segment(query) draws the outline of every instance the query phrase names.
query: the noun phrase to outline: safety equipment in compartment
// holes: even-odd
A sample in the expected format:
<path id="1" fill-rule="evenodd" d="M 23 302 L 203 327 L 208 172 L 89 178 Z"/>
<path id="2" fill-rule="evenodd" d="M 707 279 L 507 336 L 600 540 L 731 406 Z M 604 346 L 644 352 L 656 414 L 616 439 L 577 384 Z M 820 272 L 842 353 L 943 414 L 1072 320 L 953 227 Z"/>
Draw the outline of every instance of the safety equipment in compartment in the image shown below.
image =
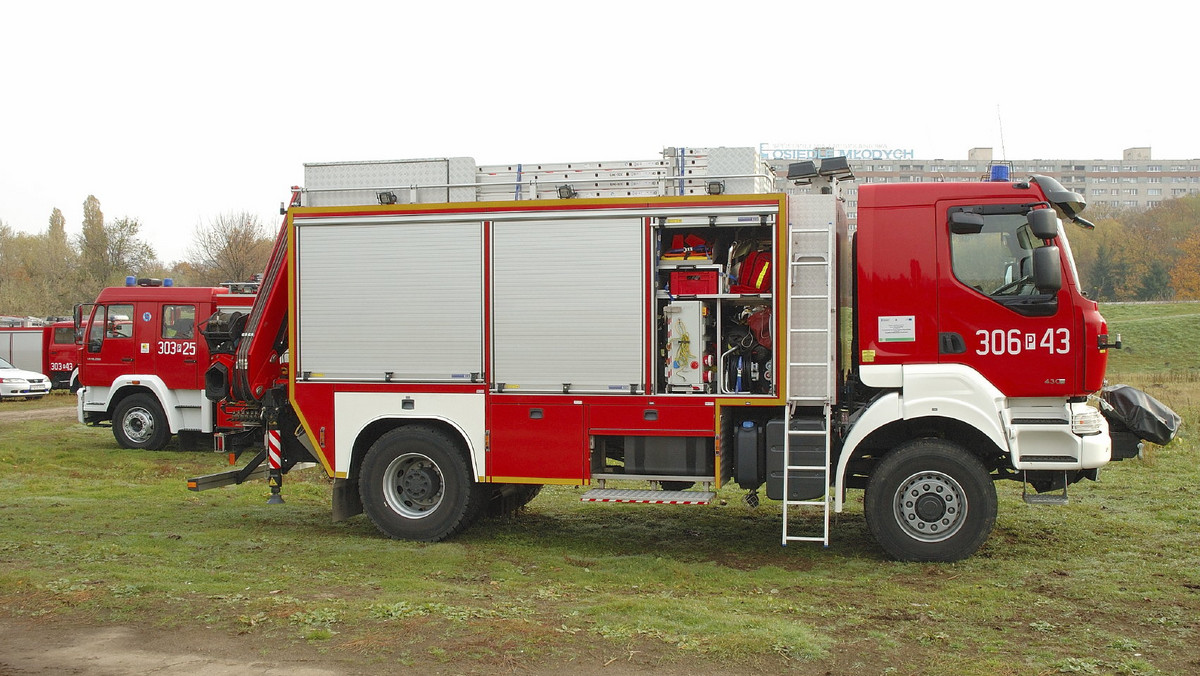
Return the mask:
<path id="1" fill-rule="evenodd" d="M 758 294 L 771 292 L 772 284 L 772 255 L 769 243 L 764 242 L 745 241 L 733 243 L 729 250 L 730 292 L 737 294 Z"/>
<path id="2" fill-rule="evenodd" d="M 711 392 L 715 371 L 714 346 L 709 323 L 709 306 L 701 301 L 675 301 L 666 305 L 663 310 L 666 343 L 665 356 L 665 370 L 667 390 L 671 392 Z"/>
<path id="3" fill-rule="evenodd" d="M 670 248 L 662 253 L 661 260 L 667 262 L 712 263 L 713 248 L 709 242 L 694 234 L 677 234 L 672 237 Z"/>
<path id="4" fill-rule="evenodd" d="M 772 364 L 773 350 L 771 310 L 765 307 L 745 307 L 729 321 L 724 331 L 725 349 L 721 356 L 723 378 L 721 385 L 722 393 L 770 394 L 772 390 Z"/>

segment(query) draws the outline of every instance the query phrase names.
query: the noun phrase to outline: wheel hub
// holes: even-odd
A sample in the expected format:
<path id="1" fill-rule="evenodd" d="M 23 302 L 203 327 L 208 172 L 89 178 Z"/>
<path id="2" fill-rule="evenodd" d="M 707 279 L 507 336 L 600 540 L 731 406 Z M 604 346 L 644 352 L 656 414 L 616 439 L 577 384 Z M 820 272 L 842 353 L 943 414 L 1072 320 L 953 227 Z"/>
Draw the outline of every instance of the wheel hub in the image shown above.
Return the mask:
<path id="1" fill-rule="evenodd" d="M 384 498 L 389 507 L 406 518 L 417 519 L 428 515 L 437 510 L 444 496 L 444 480 L 441 470 L 435 462 L 425 455 L 418 453 L 407 453 L 396 458 L 386 468 L 383 478 Z"/>
<path id="2" fill-rule="evenodd" d="M 897 521 L 907 534 L 915 539 L 927 542 L 937 542 L 951 537 L 963 526 L 967 511 L 967 505 L 963 488 L 954 478 L 941 472 L 927 471 L 913 474 L 901 484 L 896 493 L 894 511 Z"/>
<path id="3" fill-rule="evenodd" d="M 146 440 L 153 434 L 154 428 L 153 420 L 149 413 L 143 409 L 131 409 L 126 415 L 123 421 L 123 429 L 127 437 L 133 441 L 142 442 Z"/>
<path id="4" fill-rule="evenodd" d="M 404 473 L 400 481 L 402 492 L 416 500 L 426 499 L 437 492 L 440 488 L 440 476 L 429 467 L 413 467 Z"/>

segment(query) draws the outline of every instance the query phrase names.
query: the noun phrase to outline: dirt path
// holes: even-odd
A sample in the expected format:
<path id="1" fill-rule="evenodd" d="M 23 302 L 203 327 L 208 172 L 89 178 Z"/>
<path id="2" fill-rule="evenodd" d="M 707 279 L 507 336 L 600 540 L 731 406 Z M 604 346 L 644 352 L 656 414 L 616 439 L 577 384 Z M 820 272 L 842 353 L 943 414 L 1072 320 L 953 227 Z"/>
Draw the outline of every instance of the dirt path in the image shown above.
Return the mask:
<path id="1" fill-rule="evenodd" d="M 568 671 L 575 676 L 684 676 L 697 672 L 685 664 L 663 665 L 650 656 L 634 651 L 606 659 L 602 654 L 581 654 L 567 662 L 517 665 L 482 662 L 460 663 L 407 657 L 402 661 L 350 652 L 337 652 L 302 643 L 267 645 L 259 635 L 234 635 L 216 631 L 172 630 L 133 626 L 84 626 L 39 619 L 0 617 L 0 676 L 83 674 L 90 676 L 126 676 L 130 674 L 229 676 L 252 674 L 267 676 L 391 676 L 397 673 L 475 675 L 516 672 L 525 676 L 557 676 Z M 797 675 L 831 673 L 823 668 L 812 671 L 796 671 Z"/>
<path id="2" fill-rule="evenodd" d="M 289 651 L 289 657 L 282 660 L 266 660 L 256 638 L 179 632 L 127 627 L 74 627 L 11 619 L 0 619 L 0 635 L 3 639 L 0 649 L 0 676 L 22 676 L 36 674 L 85 674 L 99 676 L 123 676 L 129 674 L 201 674 L 216 676 L 230 676 L 251 673 L 268 675 L 321 676 L 361 673 L 354 666 L 300 647 Z"/>
<path id="3" fill-rule="evenodd" d="M 63 407 L 30 409 L 6 410 L 6 406 L 0 404 L 0 423 L 9 422 L 20 422 L 34 420 L 70 419 L 76 417 L 76 409 L 72 407 Z"/>

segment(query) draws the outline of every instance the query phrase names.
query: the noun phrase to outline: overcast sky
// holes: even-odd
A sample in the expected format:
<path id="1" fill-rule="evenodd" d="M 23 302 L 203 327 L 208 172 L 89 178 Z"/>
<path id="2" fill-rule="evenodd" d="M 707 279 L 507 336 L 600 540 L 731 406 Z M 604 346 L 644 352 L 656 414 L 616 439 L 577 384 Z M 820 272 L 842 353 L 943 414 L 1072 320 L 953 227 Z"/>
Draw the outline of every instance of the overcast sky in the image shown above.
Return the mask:
<path id="1" fill-rule="evenodd" d="M 196 227 L 229 212 L 252 212 L 275 228 L 290 185 L 302 183 L 304 162 L 468 156 L 483 164 L 655 158 L 665 146 L 756 146 L 763 143 L 913 149 L 918 159 L 964 159 L 970 147 L 994 147 L 996 159 L 1112 159 L 1133 146 L 1151 146 L 1156 159 L 1200 158 L 1195 76 L 1197 7 L 1175 2 L 928 2 L 696 1 L 486 2 L 122 2 L 8 2 L 0 10 L 0 220 L 20 232 L 44 232 L 53 207 L 64 211 L 69 234 L 79 232 L 85 197 L 95 194 L 107 219 L 135 217 L 162 261 L 184 259 Z"/>

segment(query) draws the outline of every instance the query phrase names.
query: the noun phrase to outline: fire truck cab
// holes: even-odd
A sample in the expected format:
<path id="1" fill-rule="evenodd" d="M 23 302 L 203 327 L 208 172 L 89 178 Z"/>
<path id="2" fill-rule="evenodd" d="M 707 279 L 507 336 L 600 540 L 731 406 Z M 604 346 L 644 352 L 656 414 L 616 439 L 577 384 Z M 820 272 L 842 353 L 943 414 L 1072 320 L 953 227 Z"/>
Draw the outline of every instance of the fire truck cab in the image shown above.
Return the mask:
<path id="1" fill-rule="evenodd" d="M 203 376 L 209 362 L 208 350 L 196 326 L 221 309 L 249 308 L 255 297 L 252 289 L 244 286 L 204 287 L 174 287 L 167 281 L 129 278 L 125 287 L 110 287 L 102 290 L 85 319 L 85 307 L 77 311 L 76 324 L 84 328 L 78 371 L 78 419 L 88 425 L 112 424 L 115 438 L 121 447 L 160 450 L 180 431 L 213 432 L 218 408 L 203 396 Z"/>

